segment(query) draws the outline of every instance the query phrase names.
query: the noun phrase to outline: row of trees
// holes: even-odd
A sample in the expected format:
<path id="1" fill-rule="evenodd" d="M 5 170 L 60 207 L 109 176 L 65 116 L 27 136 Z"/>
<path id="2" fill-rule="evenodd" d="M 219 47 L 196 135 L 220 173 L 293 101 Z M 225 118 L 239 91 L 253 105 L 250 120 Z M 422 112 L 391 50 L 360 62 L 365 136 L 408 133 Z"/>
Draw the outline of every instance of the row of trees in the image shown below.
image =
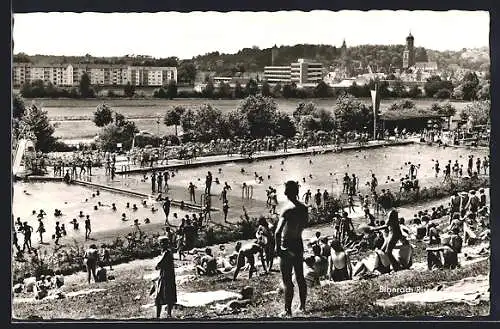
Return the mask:
<path id="1" fill-rule="evenodd" d="M 200 106 L 198 109 L 186 109 L 182 107 L 177 107 L 167 110 L 164 119 L 164 123 L 169 126 L 174 125 L 177 133 L 177 126 L 181 126 L 184 132 L 183 141 L 196 141 L 207 142 L 213 139 L 224 138 L 260 138 L 268 136 L 279 135 L 289 138 L 296 134 L 296 130 L 291 118 L 286 114 L 279 111 L 276 103 L 272 98 L 260 96 L 250 96 L 243 100 L 237 109 L 229 112 L 225 113 L 209 104 Z"/>
<path id="2" fill-rule="evenodd" d="M 425 96 L 438 99 L 453 99 L 469 101 L 472 100 L 486 100 L 490 98 L 490 82 L 488 76 L 484 79 L 479 79 L 475 72 L 467 72 L 464 76 L 455 86 L 450 80 L 445 80 L 437 75 L 432 76 L 425 81 L 424 88 Z M 377 83 L 380 94 L 382 98 L 417 98 L 423 96 L 421 89 L 415 85 L 408 89 L 405 87 L 403 82 L 390 75 L 386 78 L 389 80 L 394 79 L 390 86 L 387 80 L 382 81 L 372 80 L 368 84 L 360 86 L 355 83 L 347 89 L 348 93 L 356 97 L 370 97 L 370 91 L 375 83 Z"/>
<path id="3" fill-rule="evenodd" d="M 95 91 L 90 86 L 90 80 L 85 73 L 82 78 L 78 87 L 66 88 L 61 88 L 54 85 L 50 82 L 45 82 L 42 80 L 36 80 L 30 83 L 25 83 L 21 88 L 20 92 L 23 97 L 30 98 L 57 98 L 61 97 L 72 98 L 90 98 L 95 97 Z"/>
<path id="4" fill-rule="evenodd" d="M 488 100 L 490 97 L 490 79 L 488 74 L 483 79 L 479 79 L 476 73 L 470 71 L 465 74 L 459 82 L 454 86 L 450 80 L 444 80 L 437 76 L 430 77 L 425 84 L 424 88 L 427 96 L 442 99 L 447 99 L 451 98 L 459 100 L 471 101 L 476 100 Z"/>
<path id="5" fill-rule="evenodd" d="M 177 133 L 177 126 L 181 126 L 184 132 L 183 141 L 198 141 L 205 142 L 219 138 L 260 138 L 279 135 L 288 138 L 295 136 L 297 132 L 306 133 L 323 131 L 328 132 L 334 130 L 341 134 L 352 130 L 364 131 L 373 124 L 372 108 L 350 96 L 343 96 L 338 99 L 333 111 L 319 108 L 313 103 L 300 103 L 291 116 L 278 110 L 274 98 L 259 95 L 246 97 L 235 110 L 225 113 L 210 105 L 204 105 L 197 109 L 186 109 L 182 107 L 175 107 L 167 110 L 163 122 L 168 126 L 174 125 Z"/>
<path id="6" fill-rule="evenodd" d="M 370 65 L 388 71 L 392 68 L 402 67 L 402 54 L 404 50 L 404 39 L 400 45 L 362 45 L 348 48 L 344 58 L 340 47 L 329 45 L 322 45 L 300 44 L 292 46 L 280 46 L 274 56 L 274 65 L 288 65 L 300 58 L 313 58 L 327 67 L 332 64 L 343 64 L 349 67 L 352 61 L 359 61 L 363 67 Z M 268 65 L 271 57 L 271 48 L 260 49 L 256 47 L 243 49 L 233 54 L 227 54 L 216 52 L 208 53 L 204 55 L 196 56 L 193 60 L 201 71 L 213 71 L 219 74 L 225 73 L 234 75 L 239 72 L 252 72 L 263 71 L 264 66 Z M 439 51 L 427 50 L 422 47 L 416 47 L 416 61 L 436 61 L 440 68 L 445 69 L 452 64 L 457 64 L 466 69 L 473 70 L 486 70 L 489 64 L 488 51 L 484 49 L 484 56 L 471 60 L 461 56 L 468 51 L 464 49 L 457 51 Z"/>
<path id="7" fill-rule="evenodd" d="M 207 141 L 219 138 L 259 138 L 278 135 L 288 138 L 295 136 L 297 132 L 306 133 L 323 131 L 328 132 L 334 131 L 340 135 L 350 131 L 369 131 L 373 123 L 373 114 L 372 107 L 349 95 L 345 95 L 338 98 L 332 110 L 319 108 L 313 103 L 299 103 L 296 109 L 291 116 L 278 110 L 277 104 L 273 98 L 258 95 L 248 97 L 241 102 L 237 109 L 225 113 L 210 105 L 204 105 L 197 109 L 188 109 L 177 107 L 167 110 L 164 119 L 165 125 L 175 125 L 177 136 L 177 126 L 181 126 L 184 132 L 183 141 Z M 34 105 L 26 107 L 21 96 L 13 94 L 12 123 L 14 139 L 18 139 L 21 132 L 28 134 L 35 140 L 37 150 L 45 152 L 54 150 L 60 143 L 53 135 L 55 129 L 50 123 L 47 112 Z M 138 130 L 134 122 L 128 120 L 119 113 L 115 113 L 107 104 L 101 104 L 95 110 L 93 121 L 100 128 L 99 143 L 104 150 L 111 150 L 116 148 L 117 143 L 122 143 L 123 149 L 129 149 Z M 461 118 L 468 121 L 473 125 L 490 124 L 490 101 L 477 101 L 466 106 L 460 113 Z M 435 103 L 428 110 L 443 116 L 453 116 L 456 111 L 452 105 Z M 419 110 L 410 99 L 394 103 L 389 109 L 390 111 Z"/>
<path id="8" fill-rule="evenodd" d="M 205 142 L 219 138 L 259 138 L 278 135 L 288 138 L 295 136 L 297 132 L 306 134 L 321 131 L 328 132 L 335 131 L 339 136 L 351 131 L 370 132 L 373 125 L 373 107 L 349 95 L 340 96 L 332 110 L 319 108 L 312 102 L 305 103 L 301 101 L 291 116 L 277 110 L 277 103 L 271 98 L 258 95 L 245 98 L 236 110 L 225 113 L 210 105 L 204 105 L 197 109 L 187 109 L 178 106 L 167 110 L 163 122 L 168 126 L 174 125 L 177 133 L 177 127 L 181 126 L 184 132 L 183 141 L 198 141 Z M 442 104 L 434 103 L 427 109 L 417 109 L 415 104 L 410 100 L 404 100 L 390 105 L 389 111 L 402 111 L 412 109 L 420 111 L 435 113 L 444 117 L 455 116 L 456 110 L 450 103 Z"/>
<path id="9" fill-rule="evenodd" d="M 51 64 L 55 63 L 70 64 L 68 63 L 77 64 L 99 64 L 120 65 L 143 66 L 158 66 L 175 67 L 179 66 L 179 60 L 177 57 L 157 58 L 153 58 L 149 56 L 140 55 L 134 56 L 127 55 L 118 57 L 96 57 L 86 53 L 84 56 L 66 56 L 44 55 L 38 55 L 30 56 L 22 52 L 13 55 L 13 63 L 47 63 Z"/>

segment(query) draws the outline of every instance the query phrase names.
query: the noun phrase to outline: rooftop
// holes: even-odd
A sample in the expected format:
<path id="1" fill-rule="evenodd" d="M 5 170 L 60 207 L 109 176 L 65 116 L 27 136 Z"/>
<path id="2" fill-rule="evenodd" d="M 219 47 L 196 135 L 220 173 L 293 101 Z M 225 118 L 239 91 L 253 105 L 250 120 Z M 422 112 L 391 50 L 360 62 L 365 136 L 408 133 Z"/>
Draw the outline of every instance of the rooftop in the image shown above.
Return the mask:
<path id="1" fill-rule="evenodd" d="M 430 119 L 435 118 L 439 118 L 444 117 L 430 110 L 418 109 L 414 108 L 410 109 L 392 110 L 388 110 L 387 107 L 380 115 L 380 120 L 391 121 L 395 121 L 415 119 L 424 119 L 428 118 Z"/>

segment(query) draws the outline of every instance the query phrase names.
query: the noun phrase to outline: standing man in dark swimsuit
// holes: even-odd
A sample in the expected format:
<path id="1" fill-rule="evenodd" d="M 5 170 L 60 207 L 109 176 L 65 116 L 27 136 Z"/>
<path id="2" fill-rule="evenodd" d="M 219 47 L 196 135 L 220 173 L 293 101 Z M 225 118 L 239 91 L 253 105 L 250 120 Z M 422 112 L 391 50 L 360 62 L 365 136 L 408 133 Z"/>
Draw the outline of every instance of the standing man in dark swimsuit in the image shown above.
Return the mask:
<path id="1" fill-rule="evenodd" d="M 409 168 L 409 172 L 410 178 L 411 180 L 416 179 L 417 173 L 417 169 L 415 165 L 416 164 L 411 163 Z"/>
<path id="2" fill-rule="evenodd" d="M 153 172 L 151 176 L 151 183 L 152 193 L 155 193 L 156 191 L 156 174 L 153 170 Z"/>
<path id="3" fill-rule="evenodd" d="M 468 165 L 468 169 L 467 169 L 469 176 L 472 176 L 473 166 L 473 155 L 471 155 L 469 156 Z"/>
<path id="4" fill-rule="evenodd" d="M 212 179 L 212 175 L 210 171 L 209 170 L 206 177 L 206 181 L 205 194 L 206 194 L 210 195 L 211 191 Z"/>
<path id="5" fill-rule="evenodd" d="M 343 193 L 347 193 L 349 192 L 350 182 L 350 178 L 346 172 L 345 175 L 343 178 Z"/>
<path id="6" fill-rule="evenodd" d="M 159 171 L 157 178 L 157 190 L 160 194 L 163 190 L 163 175 Z"/>
<path id="7" fill-rule="evenodd" d="M 170 211 L 171 206 L 171 202 L 168 196 L 165 199 L 163 204 L 162 207 L 164 211 L 165 215 L 165 225 L 170 225 L 168 219 Z"/>
<path id="8" fill-rule="evenodd" d="M 89 216 L 90 215 L 86 215 L 85 224 L 85 240 L 89 239 L 89 238 L 91 231 L 91 222 Z"/>
<path id="9" fill-rule="evenodd" d="M 277 225 L 275 236 L 276 252 L 280 259 L 280 267 L 284 287 L 285 301 L 285 311 L 281 314 L 289 317 L 292 313 L 291 309 L 294 292 L 293 293 L 292 270 L 294 271 L 299 290 L 300 303 L 299 312 L 304 312 L 307 294 L 307 288 L 303 270 L 303 256 L 304 250 L 302 237 L 302 233 L 308 221 L 308 208 L 298 200 L 299 187 L 297 182 L 293 181 L 288 181 L 285 185 L 285 193 L 290 203 L 284 210 Z"/>
<path id="10" fill-rule="evenodd" d="M 168 184 L 168 180 L 170 179 L 170 175 L 168 171 L 164 171 L 166 172 L 163 172 L 164 188 L 164 192 L 167 192 L 169 187 Z"/>

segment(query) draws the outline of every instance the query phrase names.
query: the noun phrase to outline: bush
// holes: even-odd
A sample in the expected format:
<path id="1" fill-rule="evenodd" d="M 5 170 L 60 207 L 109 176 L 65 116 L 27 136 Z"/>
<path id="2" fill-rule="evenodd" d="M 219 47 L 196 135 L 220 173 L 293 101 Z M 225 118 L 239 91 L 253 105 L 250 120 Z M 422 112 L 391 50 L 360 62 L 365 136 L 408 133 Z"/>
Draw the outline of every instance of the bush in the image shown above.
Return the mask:
<path id="1" fill-rule="evenodd" d="M 69 145 L 61 141 L 55 141 L 52 147 L 52 151 L 57 152 L 72 152 L 77 150 L 76 146 L 72 145 Z"/>
<path id="2" fill-rule="evenodd" d="M 136 135 L 135 140 L 135 146 L 138 147 L 143 147 L 147 145 L 151 145 L 154 147 L 158 147 L 160 146 L 162 142 L 162 138 L 158 136 L 150 135 Z"/>
<path id="3" fill-rule="evenodd" d="M 439 99 L 447 99 L 451 98 L 451 91 L 448 89 L 440 89 L 435 93 L 433 97 Z"/>
<path id="4" fill-rule="evenodd" d="M 169 141 L 171 145 L 180 145 L 181 142 L 178 136 L 172 135 L 165 135 L 167 136 L 163 136 L 163 142 L 164 144 L 168 144 Z"/>
<path id="5" fill-rule="evenodd" d="M 184 90 L 182 91 L 178 91 L 177 96 L 177 98 L 199 98 L 203 97 L 201 93 L 199 93 L 194 90 Z"/>

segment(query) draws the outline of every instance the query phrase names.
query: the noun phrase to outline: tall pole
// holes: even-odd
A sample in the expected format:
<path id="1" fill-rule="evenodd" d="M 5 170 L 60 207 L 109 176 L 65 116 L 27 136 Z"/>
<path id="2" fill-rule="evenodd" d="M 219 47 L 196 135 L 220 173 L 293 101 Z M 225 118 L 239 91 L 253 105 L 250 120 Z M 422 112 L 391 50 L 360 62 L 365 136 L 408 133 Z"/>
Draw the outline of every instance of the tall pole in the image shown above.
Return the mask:
<path id="1" fill-rule="evenodd" d="M 161 135 L 160 134 L 159 130 L 160 128 L 160 116 L 161 115 L 157 114 L 157 136 Z"/>
<path id="2" fill-rule="evenodd" d="M 377 130 L 377 114 L 379 107 L 379 103 L 380 103 L 379 99 L 378 90 L 378 86 L 376 83 L 375 86 L 374 90 L 371 90 L 372 101 L 373 113 L 373 139 L 376 140 L 377 138 L 376 134 Z"/>

